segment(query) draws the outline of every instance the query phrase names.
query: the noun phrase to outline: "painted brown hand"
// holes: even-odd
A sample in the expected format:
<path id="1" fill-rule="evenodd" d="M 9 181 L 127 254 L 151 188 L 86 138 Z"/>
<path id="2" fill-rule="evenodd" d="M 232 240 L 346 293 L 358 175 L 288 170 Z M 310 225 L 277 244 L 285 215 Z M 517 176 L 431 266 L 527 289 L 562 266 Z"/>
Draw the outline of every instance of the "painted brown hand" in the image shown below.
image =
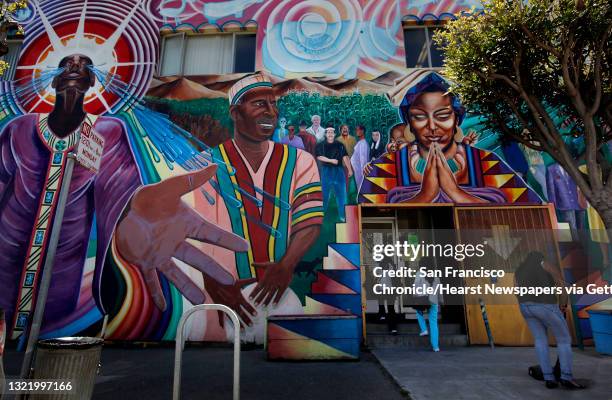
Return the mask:
<path id="1" fill-rule="evenodd" d="M 442 151 L 438 146 L 434 144 L 434 159 L 436 166 L 438 177 L 439 182 L 441 187 L 444 192 L 451 196 L 461 190 L 458 185 L 453 173 L 450 168 Z"/>
<path id="2" fill-rule="evenodd" d="M 459 186 L 456 178 L 450 168 L 442 151 L 439 146 L 436 146 L 435 153 L 435 160 L 437 167 L 438 180 L 443 191 L 456 203 L 485 203 L 487 201 L 468 193 Z"/>
<path id="3" fill-rule="evenodd" d="M 202 304 L 205 299 L 204 291 L 178 267 L 173 258 L 180 260 L 202 272 L 213 280 L 225 285 L 234 285 L 234 277 L 212 258 L 189 243 L 186 239 L 193 239 L 240 252 L 248 250 L 248 244 L 244 239 L 205 220 L 194 210 L 181 200 L 182 196 L 198 188 L 210 179 L 216 172 L 216 166 L 212 165 L 203 169 L 183 175 L 170 178 L 156 184 L 142 187 L 133 195 L 128 212 L 118 225 L 116 232 L 117 249 L 123 258 L 140 268 L 149 291 L 157 307 L 162 310 L 166 310 L 166 303 L 159 279 L 158 273 L 164 274 L 192 304 Z"/>
<path id="4" fill-rule="evenodd" d="M 423 173 L 423 177 L 421 187 L 419 194 L 415 197 L 415 201 L 422 202 L 431 202 L 438 194 L 440 189 L 440 185 L 438 173 L 438 166 L 435 160 L 435 148 L 433 143 L 430 147 L 427 157 L 425 169 Z"/>
<path id="5" fill-rule="evenodd" d="M 478 139 L 478 138 L 475 132 L 472 131 L 462 139 L 462 144 L 467 145 L 472 145 L 476 143 Z"/>
<path id="6" fill-rule="evenodd" d="M 257 281 L 257 278 L 242 279 L 228 285 L 222 283 L 205 275 L 205 285 L 207 291 L 216 303 L 226 305 L 236 312 L 242 321 L 247 325 L 251 325 L 251 316 L 255 317 L 257 313 L 255 309 L 243 296 L 241 290 L 244 287 Z M 218 320 L 221 327 L 224 327 L 224 319 L 225 315 L 222 311 L 218 311 Z"/>
<path id="7" fill-rule="evenodd" d="M 292 280 L 294 268 L 289 267 L 281 262 L 264 262 L 260 263 L 253 263 L 254 268 L 265 268 L 265 272 L 263 277 L 253 291 L 249 297 L 255 301 L 256 305 L 262 303 L 265 306 L 269 305 L 272 300 L 275 305 L 279 302 Z"/>

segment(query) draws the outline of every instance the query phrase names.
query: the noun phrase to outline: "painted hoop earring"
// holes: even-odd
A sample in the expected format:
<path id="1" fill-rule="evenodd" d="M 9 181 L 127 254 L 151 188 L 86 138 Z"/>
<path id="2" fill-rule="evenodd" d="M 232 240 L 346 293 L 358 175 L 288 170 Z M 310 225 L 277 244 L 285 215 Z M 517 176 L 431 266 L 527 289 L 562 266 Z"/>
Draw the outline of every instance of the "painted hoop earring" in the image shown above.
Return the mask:
<path id="1" fill-rule="evenodd" d="M 404 137 L 410 144 L 416 141 L 416 137 L 415 136 L 412 132 L 408 123 L 404 129 Z"/>
<path id="2" fill-rule="evenodd" d="M 458 143 L 461 143 L 464 137 L 465 137 L 461 128 L 462 127 L 457 126 L 455 132 L 454 137 L 454 141 Z"/>

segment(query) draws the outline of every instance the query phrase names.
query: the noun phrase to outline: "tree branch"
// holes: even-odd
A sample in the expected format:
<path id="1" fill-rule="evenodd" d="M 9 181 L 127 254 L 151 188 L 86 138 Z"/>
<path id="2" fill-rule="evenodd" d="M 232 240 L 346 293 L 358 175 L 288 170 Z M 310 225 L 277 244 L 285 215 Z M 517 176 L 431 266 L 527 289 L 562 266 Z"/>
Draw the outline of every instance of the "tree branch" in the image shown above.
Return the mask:
<path id="1" fill-rule="evenodd" d="M 540 151 L 544 151 L 543 147 L 537 145 L 518 134 L 517 134 L 511 129 L 506 126 L 504 119 L 500 112 L 497 110 L 492 110 L 498 122 L 497 125 L 504 134 L 524 145 L 534 150 Z"/>
<path id="2" fill-rule="evenodd" d="M 518 52 L 518 54 L 513 63 L 514 70 L 517 77 L 517 90 L 520 96 L 526 103 L 532 114 L 532 116 L 536 125 L 546 140 L 552 145 L 560 146 L 563 142 L 559 140 L 560 136 L 556 127 L 544 109 L 535 98 L 527 93 L 521 84 L 520 77 L 520 63 L 522 55 L 522 50 Z M 542 123 L 542 118 L 547 124 Z"/>
<path id="3" fill-rule="evenodd" d="M 562 72 L 563 80 L 564 84 L 566 85 L 568 94 L 572 102 L 581 116 L 583 116 L 586 112 L 586 107 L 578 90 L 575 85 L 570 76 L 569 65 L 570 64 L 569 60 L 574 48 L 575 43 L 573 39 L 570 39 L 566 45 L 560 64 Z"/>
<path id="4" fill-rule="evenodd" d="M 542 49 L 547 51 L 553 54 L 555 57 L 560 58 L 561 54 L 559 51 L 558 51 L 553 47 L 547 44 L 539 39 L 529 30 L 525 24 L 521 24 L 520 26 L 522 30 L 536 45 Z"/>
<path id="5" fill-rule="evenodd" d="M 594 74 L 593 76 L 595 87 L 594 99 L 592 105 L 587 114 L 589 117 L 595 114 L 599 108 L 602 96 L 602 85 L 601 66 L 604 50 L 604 46 L 607 42 L 609 36 L 612 29 L 612 24 L 609 24 L 605 32 L 596 49 L 594 57 Z"/>

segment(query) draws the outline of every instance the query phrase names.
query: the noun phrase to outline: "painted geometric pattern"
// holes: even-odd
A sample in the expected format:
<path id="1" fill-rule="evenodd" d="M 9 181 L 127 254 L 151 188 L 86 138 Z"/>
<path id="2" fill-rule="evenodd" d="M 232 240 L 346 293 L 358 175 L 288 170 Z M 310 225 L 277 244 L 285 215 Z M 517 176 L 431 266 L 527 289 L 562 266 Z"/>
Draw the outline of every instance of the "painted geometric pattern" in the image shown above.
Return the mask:
<path id="1" fill-rule="evenodd" d="M 509 203 L 541 203 L 542 201 L 536 193 L 503 161 L 498 158 L 496 154 L 490 151 L 478 150 L 480 157 L 480 162 L 484 186 L 499 188 L 504 194 Z"/>
<path id="2" fill-rule="evenodd" d="M 44 258 L 43 256 L 48 238 L 49 234 L 54 210 L 57 203 L 58 194 L 62 179 L 62 172 L 66 157 L 65 158 L 65 148 L 61 151 L 57 151 L 51 155 L 46 178 L 45 189 L 42 193 L 38 213 L 30 241 L 30 245 L 22 274 L 18 305 L 13 327 L 12 339 L 17 339 L 23 332 L 26 326 L 31 312 L 33 308 L 34 298 L 34 292 Z"/>
<path id="3" fill-rule="evenodd" d="M 514 204 L 521 203 L 541 203 L 542 199 L 502 160 L 493 152 L 471 148 L 471 154 L 481 161 L 476 160 L 472 169 L 473 181 L 470 186 L 483 186 L 497 188 L 503 193 L 508 203 Z M 369 175 L 365 177 L 360 191 L 359 198 L 359 203 L 373 203 L 378 204 L 387 202 L 387 192 L 400 184 L 402 175 L 407 175 L 407 170 L 401 171 L 405 167 L 397 160 L 401 151 L 393 153 L 384 154 L 372 163 L 372 170 Z"/>
<path id="4" fill-rule="evenodd" d="M 297 320 L 289 316 L 285 319 L 279 319 L 280 315 L 268 322 L 269 358 L 298 359 L 353 359 L 359 357 L 359 346 L 361 339 L 361 284 L 358 236 L 353 230 L 357 223 L 357 206 L 348 206 L 346 210 L 347 222 L 337 224 L 337 239 L 339 243 L 333 243 L 328 245 L 328 256 L 323 259 L 323 269 L 317 272 L 317 276 L 311 287 L 310 293 L 306 295 L 305 315 Z M 353 242 L 339 242 L 351 238 Z"/>
<path id="5" fill-rule="evenodd" d="M 45 258 L 46 247 L 50 236 L 51 225 L 53 220 L 68 154 L 77 145 L 81 130 L 91 129 L 97 117 L 88 116 L 79 129 L 62 138 L 55 135 L 48 127 L 46 114 L 39 114 L 38 129 L 40 136 L 50 153 L 44 187 L 40 199 L 35 223 L 32 228 L 29 245 L 21 276 L 20 287 L 15 315 L 13 321 L 11 338 L 14 340 L 20 337 L 26 328 L 35 302 L 35 291 Z"/>
<path id="6" fill-rule="evenodd" d="M 272 359 L 289 359 L 293 360 L 316 359 L 355 359 L 359 357 L 359 337 L 344 337 L 336 333 L 358 332 L 361 324 L 358 318 L 352 319 L 314 319 L 291 321 L 293 320 L 276 320 L 268 322 L 268 335 L 270 342 L 268 349 L 268 356 Z M 325 335 L 321 333 L 331 333 Z"/>

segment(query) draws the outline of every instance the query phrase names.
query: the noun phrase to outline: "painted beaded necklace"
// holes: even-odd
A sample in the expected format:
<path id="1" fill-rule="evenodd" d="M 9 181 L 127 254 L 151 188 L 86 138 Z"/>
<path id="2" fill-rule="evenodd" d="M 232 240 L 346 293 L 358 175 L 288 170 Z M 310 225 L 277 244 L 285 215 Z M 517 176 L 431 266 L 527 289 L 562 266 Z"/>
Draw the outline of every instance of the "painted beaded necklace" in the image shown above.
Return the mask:
<path id="1" fill-rule="evenodd" d="M 422 157 L 418 151 L 416 152 L 419 158 L 415 166 L 416 171 L 421 175 L 423 175 L 426 164 L 426 160 Z M 453 174 L 459 171 L 460 167 L 455 160 L 453 158 L 445 160 L 447 163 Z M 441 150 L 443 154 L 447 150 L 455 143 L 451 141 L 451 142 Z M 425 149 L 424 145 L 423 147 L 417 140 L 417 146 Z"/>
<path id="2" fill-rule="evenodd" d="M 418 173 L 422 175 L 426 166 L 426 160 L 424 159 L 419 155 L 419 158 L 416 164 L 415 168 Z M 459 172 L 460 168 L 455 160 L 451 158 L 446 160 L 449 167 L 453 173 Z"/>

